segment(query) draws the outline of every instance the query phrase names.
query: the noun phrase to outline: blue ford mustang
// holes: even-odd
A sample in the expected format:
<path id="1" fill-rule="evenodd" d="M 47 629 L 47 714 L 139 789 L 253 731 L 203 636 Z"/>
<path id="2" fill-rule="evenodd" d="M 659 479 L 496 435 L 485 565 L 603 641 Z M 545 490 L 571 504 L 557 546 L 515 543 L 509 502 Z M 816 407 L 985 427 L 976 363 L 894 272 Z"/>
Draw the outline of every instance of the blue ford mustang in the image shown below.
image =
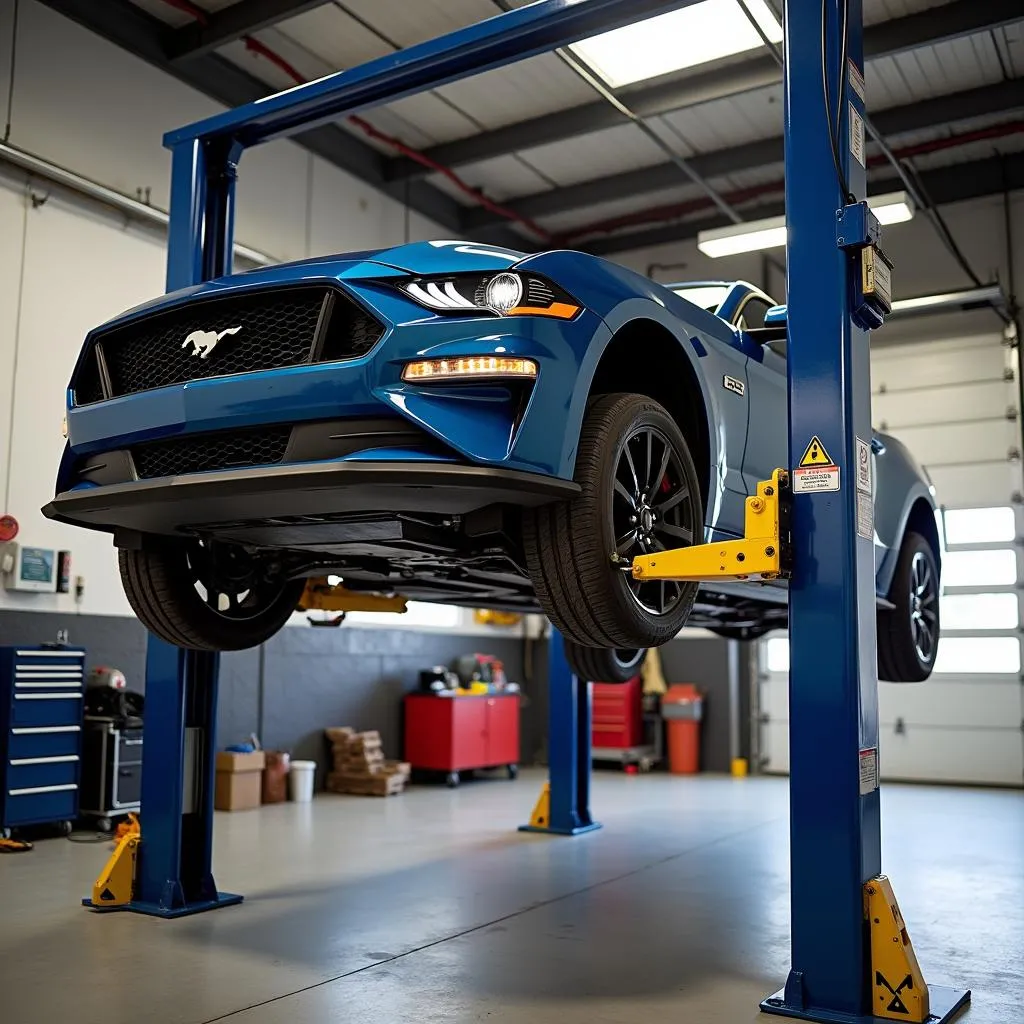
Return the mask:
<path id="1" fill-rule="evenodd" d="M 745 639 L 786 623 L 785 587 L 640 583 L 617 567 L 636 554 L 741 534 L 745 498 L 775 467 L 786 464 L 785 328 L 765 323 L 771 299 L 748 284 L 715 282 L 666 288 L 613 263 L 569 250 L 529 255 L 483 244 L 437 241 L 310 260 L 230 276 L 159 298 L 95 329 L 87 338 L 68 391 L 68 440 L 49 517 L 114 533 L 126 595 L 146 626 L 177 645 L 227 650 L 258 644 L 282 627 L 309 576 L 338 573 L 353 590 L 398 591 L 417 599 L 548 613 L 594 677 L 604 650 L 628 668 L 632 650 L 666 642 L 688 621 Z M 876 537 L 881 676 L 922 679 L 931 671 L 937 641 L 940 545 L 928 481 L 897 440 L 875 437 Z"/>

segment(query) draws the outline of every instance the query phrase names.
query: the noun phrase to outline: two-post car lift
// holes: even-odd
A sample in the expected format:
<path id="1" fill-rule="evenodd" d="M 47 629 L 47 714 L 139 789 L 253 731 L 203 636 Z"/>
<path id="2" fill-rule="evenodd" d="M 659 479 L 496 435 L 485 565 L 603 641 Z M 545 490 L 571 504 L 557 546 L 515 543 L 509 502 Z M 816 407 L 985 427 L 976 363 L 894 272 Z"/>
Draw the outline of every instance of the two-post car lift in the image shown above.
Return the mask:
<path id="1" fill-rule="evenodd" d="M 862 0 L 787 0 L 785 14 L 785 144 L 788 239 L 788 346 L 791 453 L 801 453 L 814 437 L 835 458 L 831 468 L 793 487 L 790 601 L 792 969 L 783 989 L 760 1004 L 765 1012 L 818 1021 L 864 1024 L 879 1019 L 948 1021 L 969 995 L 925 986 L 887 880 L 881 874 L 874 576 L 870 494 L 870 390 L 864 254 L 872 252 L 878 229 L 865 204 Z M 172 132 L 164 140 L 173 155 L 167 290 L 187 287 L 230 272 L 238 160 L 247 148 L 335 120 L 354 112 L 496 68 L 662 12 L 687 6 L 698 0 L 541 0 L 464 29 Z M 131 849 L 138 857 L 132 901 L 122 908 L 162 916 L 194 913 L 242 900 L 218 891 L 212 876 L 212 794 L 218 655 L 177 649 L 150 636 L 147 660 L 147 752 L 143 775 L 144 832 Z M 596 827 L 589 814 L 589 707 L 586 684 L 571 676 L 555 636 L 552 643 L 549 819 L 541 830 L 574 833 Z M 713 545 L 636 560 L 634 573 L 694 578 L 727 574 L 755 578 L 780 571 L 781 547 L 765 541 L 778 534 L 778 488 L 786 479 L 777 475 L 748 500 L 747 538 L 736 547 Z"/>

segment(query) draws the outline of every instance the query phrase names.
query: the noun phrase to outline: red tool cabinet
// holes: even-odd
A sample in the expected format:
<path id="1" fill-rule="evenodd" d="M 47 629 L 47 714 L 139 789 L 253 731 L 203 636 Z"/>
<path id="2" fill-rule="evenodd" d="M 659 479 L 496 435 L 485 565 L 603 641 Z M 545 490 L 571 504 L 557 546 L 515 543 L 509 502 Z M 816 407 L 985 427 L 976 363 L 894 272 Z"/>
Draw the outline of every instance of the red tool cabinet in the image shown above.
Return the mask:
<path id="1" fill-rule="evenodd" d="M 515 776 L 519 759 L 519 699 L 517 694 L 442 697 L 426 694 L 411 694 L 405 697 L 404 757 L 414 768 L 446 772 L 450 786 L 458 783 L 458 772 L 480 768 L 507 766 L 510 776 Z"/>
<path id="2" fill-rule="evenodd" d="M 594 683 L 592 693 L 592 747 L 600 749 L 617 748 L 630 748 L 638 746 L 643 742 L 643 732 L 641 680 L 638 675 L 624 684 Z"/>

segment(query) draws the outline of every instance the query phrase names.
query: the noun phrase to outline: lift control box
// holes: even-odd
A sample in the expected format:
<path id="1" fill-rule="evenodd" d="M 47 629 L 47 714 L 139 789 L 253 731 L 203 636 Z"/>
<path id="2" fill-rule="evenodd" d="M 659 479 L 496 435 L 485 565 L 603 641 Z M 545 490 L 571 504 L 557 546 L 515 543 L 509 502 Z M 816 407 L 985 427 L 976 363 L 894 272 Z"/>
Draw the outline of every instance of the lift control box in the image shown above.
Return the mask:
<path id="1" fill-rule="evenodd" d="M 850 259 L 849 285 L 851 292 L 851 313 L 853 321 L 864 330 L 872 330 L 882 326 L 885 318 L 892 310 L 892 263 L 881 248 L 881 226 L 865 201 L 848 205 L 837 212 L 837 245 L 848 252 Z"/>

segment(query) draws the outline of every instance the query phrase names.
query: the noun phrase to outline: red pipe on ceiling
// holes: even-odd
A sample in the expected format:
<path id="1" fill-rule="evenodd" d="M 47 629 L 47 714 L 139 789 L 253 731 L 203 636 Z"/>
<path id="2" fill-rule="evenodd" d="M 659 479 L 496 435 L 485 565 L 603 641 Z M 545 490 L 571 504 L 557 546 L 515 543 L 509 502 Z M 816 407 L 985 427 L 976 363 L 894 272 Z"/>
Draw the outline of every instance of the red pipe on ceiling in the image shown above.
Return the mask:
<path id="1" fill-rule="evenodd" d="M 558 236 L 556 240 L 560 245 L 593 234 L 606 234 L 620 228 L 655 222 L 670 221 L 707 208 L 713 204 L 709 197 L 701 196 L 689 200 L 647 208 L 575 228 Z M 893 149 L 893 153 L 901 160 L 963 146 L 981 141 L 1003 138 L 1024 132 L 1024 119 L 1004 123 Z M 724 193 L 723 198 L 733 206 L 771 193 L 780 193 L 785 189 L 782 179 Z M 874 167 L 888 163 L 887 157 L 883 154 L 868 156 L 867 167 Z"/>

